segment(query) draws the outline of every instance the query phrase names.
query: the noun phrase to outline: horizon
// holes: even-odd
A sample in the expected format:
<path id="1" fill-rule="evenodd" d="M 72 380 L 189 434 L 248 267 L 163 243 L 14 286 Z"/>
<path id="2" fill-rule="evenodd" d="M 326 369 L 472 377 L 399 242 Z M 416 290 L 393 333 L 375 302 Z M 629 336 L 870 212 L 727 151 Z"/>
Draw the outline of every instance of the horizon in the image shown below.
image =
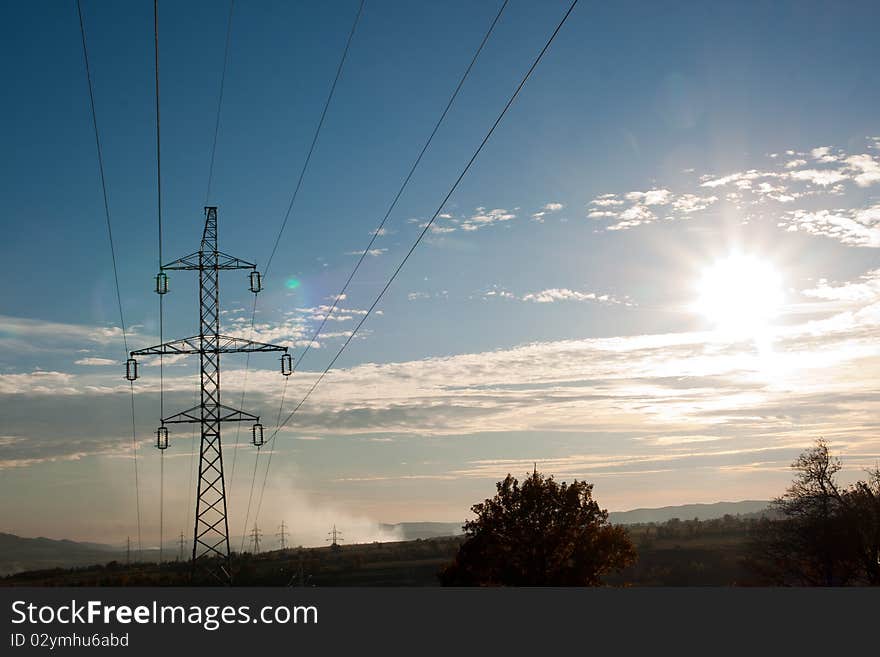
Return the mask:
<path id="1" fill-rule="evenodd" d="M 577 6 L 479 157 L 362 330 L 275 443 L 272 464 L 250 444 L 250 427 L 223 426 L 231 535 L 245 535 L 245 516 L 258 506 L 261 519 L 285 517 L 309 536 L 337 521 L 361 537 L 381 536 L 380 523 L 458 521 L 509 472 L 518 478 L 534 468 L 561 481 L 587 480 L 602 509 L 630 509 L 776 498 L 791 481 L 790 463 L 822 436 L 843 463 L 846 484 L 880 461 L 875 380 L 880 364 L 880 117 L 880 44 L 871 32 L 880 17 L 878 3 L 852 3 L 843 10 L 816 2 L 706 6 L 689 1 L 672 6 Z M 164 497 L 163 534 L 193 530 L 194 431 L 173 424 L 164 457 L 153 447 L 160 414 L 158 362 L 144 357 L 135 387 L 138 487 L 135 491 L 128 388 L 76 7 L 33 4 L 2 7 L 2 63 L 12 99 L 2 107 L 4 259 L 12 281 L 0 291 L 0 527 L 12 533 L 92 540 L 142 533 L 143 544 L 159 539 L 159 497 Z M 289 203 L 358 6 L 235 6 L 211 194 L 205 202 L 228 12 L 202 1 L 160 8 L 164 262 L 197 250 L 205 204 L 219 205 L 219 249 L 265 267 Z M 461 1 L 438 6 L 367 2 L 295 205 L 259 298 L 253 340 L 289 345 L 296 359 L 322 323 L 501 4 Z M 223 401 L 261 415 L 268 434 L 292 410 L 371 306 L 569 5 L 568 1 L 507 5 L 420 166 L 317 343 L 288 380 L 272 354 L 223 356 Z M 153 290 L 157 253 L 152 7 L 85 2 L 83 6 L 129 351 L 159 343 L 158 301 Z M 163 339 L 191 336 L 197 329 L 197 276 L 171 271 Z M 252 296 L 242 272 L 221 276 L 222 332 L 248 336 Z M 196 359 L 164 358 L 165 413 L 192 407 L 198 369 Z"/>
<path id="2" fill-rule="evenodd" d="M 624 514 L 642 511 L 658 511 L 695 506 L 739 505 L 749 503 L 763 503 L 770 504 L 771 500 L 747 500 L 723 501 L 689 504 L 649 508 L 639 508 L 620 510 L 607 510 L 609 514 Z M 45 535 L 23 536 L 13 533 L 0 531 L 0 534 L 10 535 L 24 539 L 43 539 L 62 542 L 69 541 L 81 544 L 94 544 L 121 549 L 125 547 L 125 542 L 112 543 L 106 543 L 82 540 L 76 540 L 64 537 L 54 537 Z M 415 521 L 411 520 L 393 523 L 377 522 L 380 527 L 384 525 L 395 527 L 406 525 L 437 525 L 464 524 L 465 520 L 457 521 L 453 520 L 437 521 Z M 395 542 L 416 540 L 395 535 L 386 535 L 377 541 L 367 540 L 344 544 L 352 545 L 376 542 Z M 230 542 L 233 546 L 247 537 L 247 533 L 238 536 L 230 535 Z M 329 547 L 326 542 L 313 545 L 299 544 L 295 547 L 311 548 L 322 547 Z M 169 546 L 178 546 L 178 539 L 166 539 L 163 544 L 166 550 Z M 144 545 L 140 550 L 159 550 L 159 544 Z M 261 550 L 262 553 L 282 549 L 277 547 Z M 667 520 L 645 521 L 652 523 L 663 523 Z M 642 520 L 635 523 L 623 523 L 626 524 L 644 524 Z M 692 520 L 693 518 L 677 518 L 681 520 Z M 698 518 L 703 521 L 711 518 Z M 292 549 L 292 540 L 291 545 L 288 549 Z"/>

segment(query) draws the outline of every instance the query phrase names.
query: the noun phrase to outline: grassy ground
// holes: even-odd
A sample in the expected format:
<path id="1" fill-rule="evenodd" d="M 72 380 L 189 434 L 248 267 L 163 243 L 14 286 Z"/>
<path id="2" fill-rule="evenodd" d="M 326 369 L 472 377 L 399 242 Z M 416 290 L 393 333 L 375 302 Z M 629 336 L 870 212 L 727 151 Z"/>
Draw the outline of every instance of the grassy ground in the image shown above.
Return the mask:
<path id="1" fill-rule="evenodd" d="M 454 556 L 462 539 L 450 537 L 400 542 L 349 545 L 334 549 L 327 547 L 283 550 L 253 555 L 235 555 L 231 562 L 234 585 L 259 586 L 439 586 L 437 574 Z M 606 576 L 605 583 L 615 586 L 717 586 L 748 585 L 757 583 L 745 564 L 746 550 L 751 521 L 728 517 L 706 522 L 674 520 L 663 524 L 637 525 L 627 528 L 640 554 L 638 563 L 622 572 Z M 159 567 L 156 563 L 123 564 L 113 561 L 107 565 L 25 572 L 0 579 L 0 586 L 93 586 L 208 585 L 222 583 L 210 573 L 217 571 L 219 564 L 192 569 L 188 563 L 168 562 Z"/>

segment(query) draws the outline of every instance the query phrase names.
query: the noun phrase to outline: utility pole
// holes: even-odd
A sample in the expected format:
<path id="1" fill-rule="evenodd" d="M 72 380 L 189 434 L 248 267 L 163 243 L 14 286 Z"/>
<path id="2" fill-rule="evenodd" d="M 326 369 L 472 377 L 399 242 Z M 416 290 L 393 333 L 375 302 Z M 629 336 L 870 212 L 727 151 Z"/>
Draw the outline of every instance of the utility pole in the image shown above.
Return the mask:
<path id="1" fill-rule="evenodd" d="M 286 526 L 284 521 L 282 520 L 279 531 L 276 535 L 280 540 L 281 550 L 287 550 L 287 545 L 286 538 L 288 534 L 286 530 Z"/>
<path id="2" fill-rule="evenodd" d="M 182 531 L 179 535 L 179 546 L 178 561 L 183 561 L 184 547 L 185 541 L 184 534 Z"/>
<path id="3" fill-rule="evenodd" d="M 332 537 L 325 540 L 331 541 L 331 548 L 335 550 L 340 550 L 341 548 L 338 543 L 344 540 L 342 537 L 342 532 L 337 530 L 336 526 L 334 523 L 332 530 L 327 534 Z"/>
<path id="4" fill-rule="evenodd" d="M 253 548 L 252 551 L 253 554 L 258 554 L 260 551 L 260 543 L 262 536 L 262 532 L 260 531 L 255 523 L 250 533 L 251 540 Z"/>
<path id="5" fill-rule="evenodd" d="M 228 562 L 230 552 L 226 494 L 220 431 L 222 422 L 252 422 L 253 444 L 259 448 L 263 443 L 263 429 L 258 416 L 222 404 L 220 397 L 220 353 L 282 352 L 282 375 L 292 374 L 291 360 L 287 347 L 256 342 L 242 338 L 222 335 L 220 331 L 219 272 L 227 270 L 250 270 L 250 290 L 255 293 L 261 291 L 261 276 L 254 264 L 218 251 L 217 207 L 205 207 L 205 220 L 200 249 L 184 257 L 161 266 L 156 279 L 156 293 L 168 293 L 168 278 L 164 271 L 177 270 L 197 271 L 199 275 L 199 335 L 131 352 L 126 368 L 126 379 L 137 379 L 137 362 L 134 356 L 198 354 L 200 358 L 201 401 L 199 405 L 167 417 L 163 417 L 157 432 L 157 447 L 164 450 L 169 446 L 167 425 L 177 423 L 196 423 L 201 425 L 199 469 L 192 557 L 193 562 L 202 557 L 221 557 Z"/>

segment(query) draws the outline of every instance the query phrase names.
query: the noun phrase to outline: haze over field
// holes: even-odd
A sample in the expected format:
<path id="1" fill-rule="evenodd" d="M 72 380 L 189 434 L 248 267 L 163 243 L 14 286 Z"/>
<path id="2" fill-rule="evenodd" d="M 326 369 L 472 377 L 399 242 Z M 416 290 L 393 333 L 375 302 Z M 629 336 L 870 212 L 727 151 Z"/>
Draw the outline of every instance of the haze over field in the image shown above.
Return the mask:
<path id="1" fill-rule="evenodd" d="M 278 436 L 258 519 L 268 534 L 284 518 L 312 545 L 336 522 L 351 540 L 387 540 L 396 534 L 381 524 L 413 520 L 457 522 L 505 476 L 537 470 L 561 480 L 587 479 L 603 509 L 626 509 L 774 497 L 791 481 L 790 462 L 822 435 L 843 460 L 845 482 L 879 461 L 876 378 L 880 364 L 880 144 L 878 4 L 775 3 L 580 6 L 389 292 L 315 393 Z M 2 256 L 11 282 L 0 289 L 0 524 L 4 532 L 118 543 L 137 532 L 129 393 L 75 11 L 25 4 L 0 8 L 0 59 L 13 101 L 0 107 L 3 162 Z M 298 356 L 330 307 L 497 10 L 496 3 L 367 3 L 296 207 L 261 292 L 253 340 L 290 345 Z M 271 13 L 258 5 L 236 7 L 211 202 L 219 204 L 219 248 L 262 265 L 268 260 L 352 18 L 335 6 L 274 5 Z M 375 298 L 499 111 L 568 3 L 510 3 L 419 169 L 321 336 L 285 388 L 275 355 L 252 355 L 246 377 L 244 356 L 223 356 L 223 400 L 260 414 L 268 430 L 301 399 Z M 129 350 L 160 342 L 154 281 L 157 257 L 151 7 L 85 3 Z M 187 4 L 162 13 L 164 258 L 175 258 L 197 250 L 227 16 L 210 5 Z M 135 389 L 138 476 L 144 544 L 158 541 L 159 454 L 152 446 L 159 415 L 159 362 L 145 357 Z M 189 427 L 173 426 L 164 460 L 165 537 L 192 530 L 196 441 Z M 242 535 L 252 481 L 263 482 L 267 451 L 256 462 L 249 429 L 223 428 L 231 534 Z M 197 333 L 196 281 L 190 272 L 173 272 L 165 305 L 164 339 Z M 223 332 L 249 335 L 252 301 L 243 272 L 222 278 Z M 163 407 L 177 411 L 193 406 L 197 370 L 192 359 L 166 357 Z"/>

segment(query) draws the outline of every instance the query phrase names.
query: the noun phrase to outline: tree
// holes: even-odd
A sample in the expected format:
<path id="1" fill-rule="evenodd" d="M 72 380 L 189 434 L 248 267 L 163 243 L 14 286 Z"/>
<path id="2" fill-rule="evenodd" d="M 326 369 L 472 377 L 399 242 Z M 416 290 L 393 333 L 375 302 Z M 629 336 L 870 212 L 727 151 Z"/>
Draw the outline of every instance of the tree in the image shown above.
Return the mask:
<path id="1" fill-rule="evenodd" d="M 496 484 L 497 495 L 471 507 L 477 518 L 464 524 L 466 538 L 454 560 L 439 576 L 445 586 L 598 586 L 602 575 L 613 570 L 620 570 L 636 562 L 635 548 L 624 528 L 608 524 L 608 515 L 592 498 L 593 485 L 575 480 L 572 484 L 558 483 L 551 476 L 546 478 L 536 470 L 521 483 L 509 474 L 503 481 Z"/>
<path id="2" fill-rule="evenodd" d="M 838 483 L 837 476 L 842 467 L 839 459 L 832 456 L 826 442 L 820 438 L 813 447 L 801 454 L 791 467 L 797 472 L 794 481 L 784 494 L 771 503 L 780 519 L 765 519 L 759 524 L 752 546 L 752 566 L 772 583 L 781 585 L 838 586 L 861 584 L 880 585 L 880 470 L 869 471 L 869 478 L 845 488 Z"/>

